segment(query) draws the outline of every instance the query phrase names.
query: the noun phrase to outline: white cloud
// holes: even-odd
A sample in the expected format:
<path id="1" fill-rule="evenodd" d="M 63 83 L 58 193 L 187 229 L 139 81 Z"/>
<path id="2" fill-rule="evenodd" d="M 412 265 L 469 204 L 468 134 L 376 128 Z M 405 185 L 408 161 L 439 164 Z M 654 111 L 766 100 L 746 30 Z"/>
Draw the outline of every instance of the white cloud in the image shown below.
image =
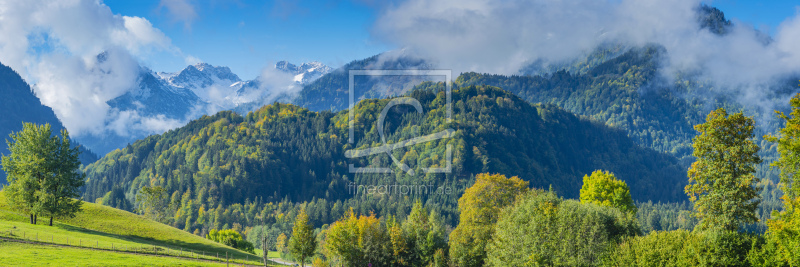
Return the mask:
<path id="1" fill-rule="evenodd" d="M 109 7 L 97 1 L 89 0 L 46 1 L 42 0 L 17 1 L 0 0 L 0 62 L 19 72 L 33 87 L 43 104 L 52 107 L 66 128 L 76 136 L 87 133 L 99 133 L 105 130 L 105 124 L 114 114 L 105 102 L 125 93 L 135 84 L 139 70 L 137 59 L 152 52 L 163 51 L 179 52 L 165 35 L 144 18 L 124 16 L 112 13 Z M 98 55 L 106 51 L 105 60 L 98 60 Z M 152 125 L 152 122 L 142 122 Z"/>
<path id="2" fill-rule="evenodd" d="M 62 123 L 76 136 L 86 132 L 97 133 L 102 132 L 109 108 L 107 101 L 125 93 L 136 80 L 138 72 L 138 64 L 130 55 L 119 49 L 110 49 L 106 54 L 106 60 L 100 61 L 96 58 L 90 58 L 86 60 L 61 54 L 44 55 L 31 72 L 38 81 L 34 88 L 42 103 L 53 108 Z"/>
<path id="3" fill-rule="evenodd" d="M 189 0 L 161 0 L 159 8 L 166 8 L 169 13 L 172 16 L 173 20 L 183 22 L 186 29 L 190 29 L 192 23 L 197 17 L 197 12 L 195 11 L 195 7 L 191 4 Z"/>
<path id="4" fill-rule="evenodd" d="M 185 59 L 185 64 L 189 65 L 193 65 L 204 62 L 199 58 L 191 55 L 187 55 Z"/>
<path id="5" fill-rule="evenodd" d="M 227 103 L 231 108 L 235 105 L 250 103 L 260 104 L 262 105 L 271 103 L 282 98 L 292 98 L 302 89 L 302 85 L 298 84 L 295 80 L 295 76 L 291 74 L 272 67 L 266 67 L 256 79 L 258 87 L 254 87 L 246 86 L 238 92 L 232 93 L 226 96 L 221 94 L 219 96 L 224 98 L 212 99 L 210 103 Z"/>
<path id="6" fill-rule="evenodd" d="M 135 110 L 126 110 L 120 111 L 113 108 L 110 112 L 114 115 L 109 117 L 107 130 L 121 137 L 138 137 L 144 134 L 161 133 L 181 126 L 185 124 L 185 121 L 168 118 L 165 115 L 161 114 L 154 116 L 142 116 Z"/>

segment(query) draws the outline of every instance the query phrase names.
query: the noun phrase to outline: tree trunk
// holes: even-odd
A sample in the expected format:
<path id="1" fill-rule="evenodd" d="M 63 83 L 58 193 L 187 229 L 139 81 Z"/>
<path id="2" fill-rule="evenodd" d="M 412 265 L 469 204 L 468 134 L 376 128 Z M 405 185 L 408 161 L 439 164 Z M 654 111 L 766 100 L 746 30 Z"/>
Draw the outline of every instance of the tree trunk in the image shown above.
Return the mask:
<path id="1" fill-rule="evenodd" d="M 53 226 L 53 218 L 51 215 L 49 222 L 49 226 Z"/>
<path id="2" fill-rule="evenodd" d="M 34 224 L 37 224 L 38 222 L 38 215 L 35 214 L 33 218 Z"/>
<path id="3" fill-rule="evenodd" d="M 34 215 L 32 214 L 30 214 L 30 222 L 31 224 L 35 224 L 34 219 Z"/>

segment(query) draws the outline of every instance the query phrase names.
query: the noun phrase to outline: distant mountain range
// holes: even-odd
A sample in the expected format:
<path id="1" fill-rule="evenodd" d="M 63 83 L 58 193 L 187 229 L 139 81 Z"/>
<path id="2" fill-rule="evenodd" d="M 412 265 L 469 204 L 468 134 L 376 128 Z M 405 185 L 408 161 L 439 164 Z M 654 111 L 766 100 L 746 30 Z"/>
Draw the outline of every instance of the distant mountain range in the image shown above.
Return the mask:
<path id="1" fill-rule="evenodd" d="M 331 68 L 319 62 L 308 62 L 298 66 L 285 61 L 280 61 L 275 66 L 278 75 L 268 77 L 260 76 L 248 81 L 244 81 L 227 67 L 215 66 L 205 63 L 191 65 L 178 72 L 170 73 L 153 71 L 141 66 L 137 80 L 133 88 L 124 94 L 107 102 L 112 110 L 138 117 L 167 121 L 180 126 L 193 119 L 197 119 L 203 115 L 210 115 L 223 110 L 233 110 L 245 114 L 277 99 L 290 100 L 285 92 L 293 88 L 300 88 L 305 84 L 313 81 L 330 72 Z M 87 134 L 81 136 L 77 139 L 102 155 L 155 133 L 148 129 L 129 128 L 127 133 L 123 133 L 107 130 L 99 134 Z M 97 60 L 105 60 L 102 53 Z"/>

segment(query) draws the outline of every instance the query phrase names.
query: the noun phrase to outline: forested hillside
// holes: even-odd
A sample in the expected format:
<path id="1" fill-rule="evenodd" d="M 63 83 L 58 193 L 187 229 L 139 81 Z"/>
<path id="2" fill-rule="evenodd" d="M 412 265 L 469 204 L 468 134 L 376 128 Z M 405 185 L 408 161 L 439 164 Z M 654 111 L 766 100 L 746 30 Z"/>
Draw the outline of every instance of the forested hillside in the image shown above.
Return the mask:
<path id="1" fill-rule="evenodd" d="M 454 225 L 457 220 L 456 202 L 465 188 L 471 185 L 475 174 L 487 172 L 519 176 L 537 188 L 552 188 L 564 196 L 576 198 L 582 182 L 581 177 L 597 169 L 611 170 L 630 185 L 634 200 L 673 201 L 684 199 L 685 172 L 674 157 L 638 146 L 621 131 L 578 117 L 554 106 L 533 105 L 508 92 L 489 86 L 469 86 L 453 90 L 453 123 L 446 124 L 443 87 L 442 83 L 424 83 L 409 95 L 420 101 L 425 113 L 417 114 L 408 106 L 394 106 L 385 121 L 388 144 L 449 129 L 455 130 L 451 137 L 395 150 L 391 154 L 416 172 L 414 176 L 395 168 L 393 174 L 350 174 L 347 166 L 392 166 L 392 161 L 384 153 L 361 159 L 347 159 L 344 154 L 347 149 L 374 147 L 382 144 L 375 121 L 389 99 L 362 100 L 355 108 L 355 144 L 348 144 L 348 112 L 314 112 L 292 105 L 274 103 L 244 117 L 231 112 L 223 112 L 194 121 L 184 127 L 138 141 L 124 149 L 112 152 L 99 161 L 86 167 L 87 181 L 84 198 L 127 209 L 144 206 L 136 199 L 142 188 L 162 188 L 166 191 L 162 209 L 167 214 L 162 220 L 182 229 L 201 233 L 207 230 L 258 224 L 257 218 L 263 218 L 285 230 L 296 211 L 293 203 L 302 203 L 316 226 L 341 218 L 349 206 L 364 214 L 394 215 L 402 217 L 409 212 L 414 198 L 421 198 L 428 207 L 440 210 L 448 224 Z M 426 194 L 410 196 L 398 194 L 354 194 L 351 185 L 420 185 L 447 186 L 453 190 L 450 194 Z M 421 168 L 446 166 L 444 151 L 448 145 L 452 147 L 452 174 L 425 174 Z"/>
<path id="2" fill-rule="evenodd" d="M 548 75 L 522 76 L 511 76 L 471 73 L 465 73 L 457 78 L 456 83 L 462 86 L 473 85 L 489 85 L 503 88 L 530 102 L 553 104 L 575 113 L 588 116 L 607 125 L 625 130 L 636 142 L 660 151 L 665 151 L 680 157 L 687 157 L 691 152 L 691 138 L 696 134 L 692 126 L 701 121 L 711 108 L 722 104 L 714 103 L 714 99 L 700 99 L 686 97 L 687 88 L 674 88 L 672 84 L 666 84 L 658 80 L 658 60 L 667 52 L 658 46 L 647 46 L 642 48 L 631 49 L 590 69 L 584 73 L 572 73 L 560 70 Z"/>

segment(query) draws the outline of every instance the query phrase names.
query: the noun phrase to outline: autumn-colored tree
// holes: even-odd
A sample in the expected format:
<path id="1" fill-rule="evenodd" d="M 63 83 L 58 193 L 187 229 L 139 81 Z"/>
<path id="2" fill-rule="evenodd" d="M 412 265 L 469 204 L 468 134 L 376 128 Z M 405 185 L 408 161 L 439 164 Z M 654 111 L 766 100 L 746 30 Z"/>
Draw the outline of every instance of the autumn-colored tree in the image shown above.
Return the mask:
<path id="1" fill-rule="evenodd" d="M 694 155 L 696 160 L 688 171 L 689 183 L 685 188 L 686 193 L 694 204 L 695 214 L 700 220 L 696 228 L 702 230 L 713 228 L 719 228 L 727 230 L 736 230 L 742 224 L 756 222 L 755 211 L 760 202 L 756 185 L 760 179 L 754 176 L 755 168 L 761 161 L 758 155 L 759 146 L 752 141 L 755 126 L 752 118 L 744 116 L 742 112 L 729 115 L 723 107 L 710 113 L 705 122 L 694 127 L 700 134 L 693 139 Z"/>
<path id="2" fill-rule="evenodd" d="M 395 266 L 406 266 L 410 264 L 412 255 L 408 240 L 399 223 L 397 223 L 396 218 L 390 215 L 386 220 L 386 226 L 388 234 L 390 239 L 392 252 L 392 260 L 391 264 Z"/>
<path id="3" fill-rule="evenodd" d="M 329 254 L 327 258 L 333 262 L 338 262 L 346 266 L 387 266 L 391 265 L 392 245 L 388 232 L 382 227 L 380 220 L 373 215 L 367 216 L 356 216 L 351 208 L 349 215 L 345 218 L 332 224 L 328 230 L 325 242 L 326 250 Z"/>
<path id="4" fill-rule="evenodd" d="M 458 225 L 450 234 L 450 256 L 453 264 L 464 267 L 471 266 L 483 266 L 486 256 L 486 246 L 489 242 L 494 231 L 494 225 L 497 221 L 503 208 L 512 204 L 520 196 L 529 190 L 527 181 L 522 180 L 515 176 L 510 178 L 500 174 L 478 174 L 474 185 L 467 189 L 458 201 L 458 206 L 460 213 L 460 221 Z"/>
<path id="5" fill-rule="evenodd" d="M 777 149 L 780 155 L 779 159 L 771 164 L 780 169 L 780 181 L 779 185 L 784 194 L 781 198 L 784 204 L 784 210 L 780 212 L 773 212 L 773 218 L 767 222 L 769 228 L 766 234 L 769 240 L 775 244 L 779 260 L 791 266 L 800 266 L 800 218 L 800 94 L 796 94 L 790 101 L 792 112 L 788 115 L 776 110 L 779 117 L 784 120 L 785 125 L 776 136 L 769 135 L 765 136 L 766 140 L 777 143 Z"/>
<path id="6" fill-rule="evenodd" d="M 279 253 L 282 259 L 283 258 L 284 258 L 287 253 L 288 255 L 287 245 L 287 241 L 288 237 L 283 233 L 282 233 L 277 237 L 276 244 L 276 249 Z"/>
<path id="7" fill-rule="evenodd" d="M 629 188 L 625 182 L 616 178 L 612 172 L 597 170 L 592 173 L 591 176 L 587 175 L 583 176 L 583 185 L 580 191 L 580 203 L 592 203 L 604 206 L 614 207 L 628 213 L 635 214 L 637 209 L 631 197 Z"/>
<path id="8" fill-rule="evenodd" d="M 292 236 L 289 242 L 289 250 L 294 257 L 300 260 L 300 266 L 305 266 L 306 259 L 309 259 L 314 253 L 317 247 L 317 242 L 313 226 L 310 224 L 308 216 L 303 208 L 295 219 Z"/>

